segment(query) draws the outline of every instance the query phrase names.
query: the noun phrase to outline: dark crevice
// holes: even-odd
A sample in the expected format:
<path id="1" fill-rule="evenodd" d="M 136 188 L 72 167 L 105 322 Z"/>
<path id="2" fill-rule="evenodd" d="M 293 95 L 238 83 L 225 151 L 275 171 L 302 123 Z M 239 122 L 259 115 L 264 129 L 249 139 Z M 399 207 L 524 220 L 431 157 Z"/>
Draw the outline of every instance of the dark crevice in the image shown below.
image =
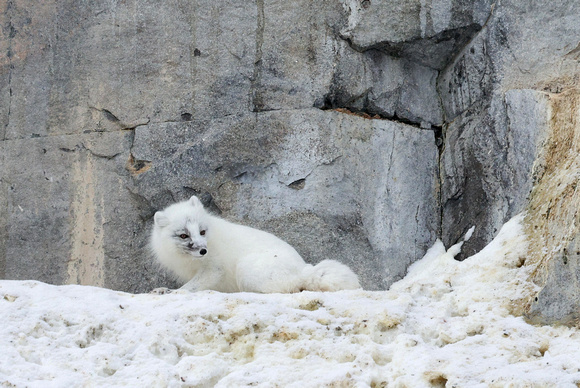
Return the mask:
<path id="1" fill-rule="evenodd" d="M 232 177 L 233 180 L 238 180 L 242 179 L 245 175 L 247 175 L 248 172 L 247 171 L 243 171 L 243 172 L 237 174 Z"/>
<path id="2" fill-rule="evenodd" d="M 445 72 L 449 66 L 453 66 L 452 65 L 456 60 L 456 59 L 460 57 L 465 49 L 467 47 L 479 36 L 482 31 L 484 31 L 488 24 L 494 14 L 495 9 L 497 2 L 492 3 L 490 7 L 490 11 L 488 16 L 486 20 L 479 30 L 475 33 L 455 52 L 454 56 L 450 58 L 445 67 L 441 69 L 441 73 Z"/>
<path id="3" fill-rule="evenodd" d="M 437 231 L 439 239 L 443 240 L 444 207 L 443 198 L 444 173 L 443 162 L 447 130 L 449 124 L 447 121 L 447 114 L 441 93 L 440 82 L 443 72 L 444 71 L 439 71 L 435 83 L 435 91 L 439 100 L 439 104 L 441 108 L 443 124 L 438 130 L 434 131 L 435 137 L 435 143 L 438 149 L 437 162 L 437 200 L 439 208 L 439 222 Z M 455 59 L 453 58 L 450 62 L 451 62 Z"/>
<path id="4" fill-rule="evenodd" d="M 1 133 L 1 141 L 6 140 L 10 119 L 12 104 L 13 91 L 12 86 L 12 80 L 13 68 L 14 66 L 12 60 L 13 55 L 12 48 L 12 43 L 17 31 L 14 27 L 12 20 L 12 15 L 13 1 L 9 0 L 6 7 L 6 13 L 8 17 L 8 24 L 9 28 L 8 41 L 7 55 L 8 59 L 8 90 L 9 94 L 8 99 L 8 105 L 6 122 L 5 124 L 3 133 Z"/>
<path id="5" fill-rule="evenodd" d="M 304 178 L 291 182 L 288 186 L 290 188 L 296 190 L 302 190 L 305 186 L 306 179 Z"/>
<path id="6" fill-rule="evenodd" d="M 439 214 L 438 237 L 441 239 L 443 235 L 443 221 L 444 215 L 443 192 L 443 176 L 444 172 L 443 167 L 443 160 L 445 148 L 445 138 L 446 132 L 443 126 L 434 130 L 435 142 L 438 150 L 437 161 L 437 198 L 439 209 Z"/>
<path id="7" fill-rule="evenodd" d="M 60 147 L 59 150 L 66 153 L 73 153 L 77 151 L 85 151 L 89 153 L 93 156 L 97 158 L 109 160 L 111 160 L 115 158 L 121 154 L 120 152 L 110 155 L 108 154 L 104 154 L 93 151 L 92 149 L 81 143 L 81 144 L 76 145 L 75 149 L 64 147 Z"/>
<path id="8" fill-rule="evenodd" d="M 440 157 L 444 151 L 445 141 L 443 127 L 444 126 L 432 126 L 432 130 L 434 131 L 435 141 L 436 146 L 437 146 L 439 153 Z"/>
<path id="9" fill-rule="evenodd" d="M 134 177 L 135 177 L 147 171 L 153 166 L 151 161 L 135 159 L 131 151 L 125 167 L 130 173 Z"/>
<path id="10" fill-rule="evenodd" d="M 108 110 L 106 109 L 101 109 L 101 112 L 106 119 L 110 121 L 115 123 L 119 123 L 120 121 L 115 115 Z"/>
<path id="11" fill-rule="evenodd" d="M 257 16 L 256 37 L 255 50 L 254 69 L 251 84 L 251 103 L 250 110 L 253 112 L 258 112 L 263 110 L 265 105 L 259 88 L 261 83 L 262 63 L 262 57 L 263 55 L 262 48 L 264 37 L 265 22 L 264 15 L 264 0 L 256 0 L 257 10 Z"/>
<path id="12" fill-rule="evenodd" d="M 137 124 L 133 126 L 125 126 L 120 130 L 127 131 L 133 131 L 137 128 L 143 126 L 149 125 L 150 124 L 149 120 L 148 122 L 144 123 Z"/>
<path id="13" fill-rule="evenodd" d="M 114 114 L 109 110 L 104 108 L 100 108 L 89 106 L 89 108 L 93 109 L 99 112 L 103 115 L 106 120 L 118 126 L 118 130 L 133 130 L 137 127 L 150 124 L 150 118 L 134 120 L 127 123 L 122 121 Z M 102 130 L 98 129 L 94 131 L 90 130 L 84 131 L 84 133 L 99 132 L 112 132 L 108 130 Z"/>
<path id="14" fill-rule="evenodd" d="M 422 124 L 397 115 L 396 113 L 392 115 L 386 115 L 370 111 L 355 109 L 330 106 L 326 105 L 327 100 L 325 100 L 325 105 L 317 108 L 324 111 L 330 110 L 342 113 L 356 116 L 371 120 L 383 120 L 395 122 L 411 126 L 423 130 L 431 130 L 435 132 L 436 139 L 442 135 L 442 127 L 440 126 L 431 125 L 428 129 Z"/>
<path id="15" fill-rule="evenodd" d="M 134 130 L 130 131 L 129 132 L 129 151 L 132 153 L 135 141 L 136 134 Z"/>
<path id="16" fill-rule="evenodd" d="M 92 151 L 94 150 L 88 149 L 87 149 L 89 153 L 95 157 L 103 159 L 111 160 L 115 158 L 121 154 L 122 153 L 116 153 L 112 155 L 102 154 Z"/>
<path id="17" fill-rule="evenodd" d="M 433 36 L 424 38 L 418 38 L 400 42 L 381 41 L 367 46 L 361 46 L 354 43 L 351 37 L 345 36 L 339 36 L 354 50 L 361 53 L 371 50 L 376 50 L 393 57 L 400 58 L 405 58 L 422 65 L 437 70 L 442 70 L 466 47 L 488 22 L 482 26 L 476 23 L 450 30 L 445 30 Z M 435 46 L 445 42 L 454 42 L 454 48 L 441 57 L 424 60 L 424 52 L 432 46 Z"/>

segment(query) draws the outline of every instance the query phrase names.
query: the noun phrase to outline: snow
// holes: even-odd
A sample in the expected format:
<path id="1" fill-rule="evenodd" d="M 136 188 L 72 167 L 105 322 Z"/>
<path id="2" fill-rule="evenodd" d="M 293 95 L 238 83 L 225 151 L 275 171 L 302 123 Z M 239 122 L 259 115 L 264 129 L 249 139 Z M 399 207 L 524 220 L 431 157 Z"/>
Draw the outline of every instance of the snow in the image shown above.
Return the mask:
<path id="1" fill-rule="evenodd" d="M 388 291 L 374 292 L 360 290 L 331 293 L 268 294 L 201 292 L 196 293 L 178 292 L 166 295 L 139 294 L 135 295 L 87 286 L 54 286 L 34 281 L 0 281 L 0 384 L 5 387 L 126 386 L 159 387 L 259 386 L 266 387 L 344 386 L 349 387 L 425 387 L 430 386 L 487 387 L 576 386 L 580 380 L 580 330 L 573 328 L 528 325 L 521 317 L 512 315 L 521 301 L 536 292 L 535 286 L 526 280 L 531 269 L 522 264 L 527 244 L 522 229 L 520 216 L 507 223 L 494 241 L 479 253 L 462 262 L 453 259 L 461 244 L 447 250 L 438 241 L 422 259 L 410 267 L 408 275 Z"/>

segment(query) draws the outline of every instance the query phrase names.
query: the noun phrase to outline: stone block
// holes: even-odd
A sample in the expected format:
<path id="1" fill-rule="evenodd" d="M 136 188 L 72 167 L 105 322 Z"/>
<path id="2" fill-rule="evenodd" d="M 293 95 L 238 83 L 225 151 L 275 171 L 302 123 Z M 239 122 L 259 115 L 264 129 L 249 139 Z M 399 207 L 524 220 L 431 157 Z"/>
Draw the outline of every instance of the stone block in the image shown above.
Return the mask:
<path id="1" fill-rule="evenodd" d="M 488 0 L 465 1 L 445 0 L 418 0 L 401 2 L 396 0 L 374 1 L 360 1 L 351 0 L 343 2 L 349 11 L 349 19 L 347 27 L 342 30 L 342 36 L 349 40 L 354 48 L 361 52 L 370 49 L 379 49 L 391 55 L 408 58 L 413 61 L 435 69 L 443 69 L 446 65 L 484 25 L 492 9 L 492 2 Z"/>

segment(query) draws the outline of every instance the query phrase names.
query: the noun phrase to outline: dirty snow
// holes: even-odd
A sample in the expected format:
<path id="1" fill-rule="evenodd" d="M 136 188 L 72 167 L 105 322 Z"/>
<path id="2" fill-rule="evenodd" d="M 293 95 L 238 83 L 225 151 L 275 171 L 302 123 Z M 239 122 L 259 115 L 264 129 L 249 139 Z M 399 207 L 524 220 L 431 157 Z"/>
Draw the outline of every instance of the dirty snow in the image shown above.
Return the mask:
<path id="1" fill-rule="evenodd" d="M 422 260 L 414 264 L 406 277 L 384 292 L 350 291 L 331 293 L 305 292 L 291 295 L 225 294 L 215 292 L 177 293 L 166 295 L 135 295 L 87 286 L 53 286 L 33 281 L 0 281 L 0 385 L 7 387 L 101 387 L 105 386 L 176 387 L 244 386 L 289 387 L 344 386 L 348 387 L 507 386 L 521 387 L 542 386 L 575 387 L 580 381 L 580 330 L 565 327 L 533 326 L 510 313 L 514 304 L 537 290 L 526 280 L 530 269 L 521 263 L 527 245 L 521 227 L 521 216 L 504 225 L 498 237 L 481 252 L 462 262 L 452 259 L 459 249 L 457 245 L 446 252 L 441 242 L 434 245 Z"/>

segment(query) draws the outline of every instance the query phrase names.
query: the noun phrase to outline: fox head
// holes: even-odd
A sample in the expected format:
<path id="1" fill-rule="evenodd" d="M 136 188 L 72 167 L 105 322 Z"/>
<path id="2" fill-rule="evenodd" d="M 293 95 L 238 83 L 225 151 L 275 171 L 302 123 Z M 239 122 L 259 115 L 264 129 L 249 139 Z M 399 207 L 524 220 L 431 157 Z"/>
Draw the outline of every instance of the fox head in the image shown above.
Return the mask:
<path id="1" fill-rule="evenodd" d="M 154 232 L 163 238 L 165 244 L 171 242 L 174 249 L 181 253 L 195 257 L 202 257 L 208 254 L 207 243 L 207 238 L 209 234 L 208 216 L 201 202 L 196 196 L 192 196 L 189 200 L 174 204 L 161 211 L 156 212 L 154 216 Z"/>

